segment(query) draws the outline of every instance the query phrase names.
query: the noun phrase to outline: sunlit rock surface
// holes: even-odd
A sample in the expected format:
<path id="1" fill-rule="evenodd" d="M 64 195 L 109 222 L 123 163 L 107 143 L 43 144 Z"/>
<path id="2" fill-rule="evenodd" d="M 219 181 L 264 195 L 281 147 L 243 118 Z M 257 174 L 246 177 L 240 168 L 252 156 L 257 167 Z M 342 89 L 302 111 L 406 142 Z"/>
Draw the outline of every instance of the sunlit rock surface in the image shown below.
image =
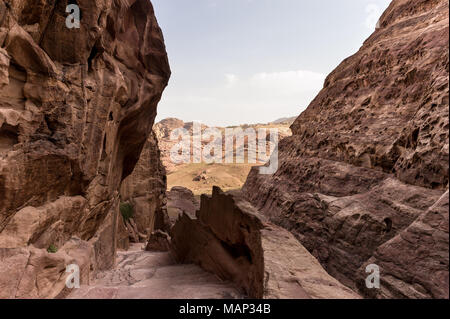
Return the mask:
<path id="1" fill-rule="evenodd" d="M 380 19 L 377 30 L 366 40 L 358 52 L 345 60 L 327 77 L 323 89 L 292 125 L 293 136 L 281 141 L 279 147 L 279 170 L 273 175 L 260 175 L 257 169 L 252 170 L 243 189 L 245 195 L 255 207 L 272 221 L 291 231 L 297 238 L 320 262 L 329 273 L 347 286 L 360 289 L 361 294 L 369 297 L 390 298 L 448 298 L 449 283 L 448 276 L 448 209 L 432 208 L 443 205 L 442 195 L 448 190 L 449 148 L 449 70 L 448 39 L 449 35 L 448 2 L 441 0 L 394 0 Z M 367 289 L 365 283 L 365 267 L 370 260 L 380 265 L 382 289 L 377 291 Z"/>

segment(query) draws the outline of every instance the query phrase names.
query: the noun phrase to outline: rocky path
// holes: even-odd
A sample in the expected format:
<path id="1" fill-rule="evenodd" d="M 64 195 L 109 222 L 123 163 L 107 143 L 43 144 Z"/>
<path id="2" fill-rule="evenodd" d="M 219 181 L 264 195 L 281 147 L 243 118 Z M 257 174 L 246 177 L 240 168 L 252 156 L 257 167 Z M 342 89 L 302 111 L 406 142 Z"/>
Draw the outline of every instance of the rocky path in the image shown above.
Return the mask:
<path id="1" fill-rule="evenodd" d="M 99 273 L 90 286 L 83 286 L 72 293 L 68 298 L 73 299 L 236 299 L 243 297 L 231 283 L 223 282 L 213 275 L 206 272 L 197 266 L 176 264 L 169 253 L 159 252 L 148 252 L 141 249 L 141 245 L 133 245 L 129 251 L 118 252 L 117 265 L 115 269 Z"/>

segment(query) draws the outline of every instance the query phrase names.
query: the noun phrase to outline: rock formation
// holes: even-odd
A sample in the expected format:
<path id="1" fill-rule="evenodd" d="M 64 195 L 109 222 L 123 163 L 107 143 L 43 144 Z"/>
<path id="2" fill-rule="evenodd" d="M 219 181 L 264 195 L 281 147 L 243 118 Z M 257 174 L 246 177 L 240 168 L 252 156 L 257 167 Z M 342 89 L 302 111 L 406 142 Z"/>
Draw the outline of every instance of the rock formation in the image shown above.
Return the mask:
<path id="1" fill-rule="evenodd" d="M 327 78 L 322 91 L 292 125 L 279 145 L 279 169 L 274 175 L 260 175 L 258 167 L 252 170 L 242 191 L 223 192 L 215 186 L 212 196 L 202 195 L 200 207 L 191 191 L 174 187 L 166 198 L 166 171 L 178 168 L 170 159 L 170 131 L 181 126 L 192 134 L 193 124 L 170 118 L 153 127 L 158 102 L 171 74 L 163 38 L 149 0 L 60 1 L 38 0 L 0 0 L 0 298 L 138 298 L 187 297 L 241 298 L 449 298 L 449 107 L 449 10 L 447 0 L 393 0 L 370 37 L 356 54 L 343 61 Z M 66 267 L 73 264 L 80 266 L 82 288 L 74 292 L 65 287 Z M 66 5 L 77 4 L 81 11 L 80 29 L 66 26 Z M 380 289 L 366 287 L 368 265 L 376 265 L 380 270 Z M 216 182 L 210 166 L 188 179 L 192 183 Z M 116 264 L 116 248 L 128 248 L 130 236 L 136 243 L 148 237 L 147 251 L 131 246 L 131 251 L 121 251 Z M 133 216 L 121 216 L 120 205 L 127 202 L 134 208 Z M 248 139 L 233 147 L 233 154 L 248 151 Z M 243 129 L 284 124 L 241 125 Z M 176 265 L 172 255 L 180 262 L 196 265 Z M 171 230 L 168 214 L 176 222 Z M 201 141 L 200 149 L 210 141 Z"/>
<path id="2" fill-rule="evenodd" d="M 145 249 L 147 251 L 161 251 L 165 252 L 170 250 L 170 238 L 168 234 L 160 230 L 158 230 L 150 234 Z"/>
<path id="3" fill-rule="evenodd" d="M 266 221 L 251 204 L 244 200 L 239 192 L 233 192 L 223 193 L 219 188 L 215 187 L 212 196 L 202 195 L 200 209 L 197 213 L 197 218 L 192 218 L 185 214 L 180 217 L 172 230 L 172 249 L 178 260 L 183 263 L 196 263 L 208 271 L 216 274 L 222 279 L 234 282 L 238 287 L 242 289 L 244 294 L 252 298 L 288 298 L 292 299 L 327 298 L 359 298 L 359 296 L 326 273 L 319 263 L 289 232 Z"/>
<path id="4" fill-rule="evenodd" d="M 177 164 L 173 162 L 170 158 L 170 151 L 172 147 L 177 143 L 170 140 L 171 132 L 176 129 L 184 127 L 184 122 L 181 120 L 173 118 L 170 118 L 162 120 L 154 125 L 153 130 L 158 140 L 161 152 L 161 160 L 168 174 L 176 168 Z"/>
<path id="5" fill-rule="evenodd" d="M 200 203 L 195 197 L 191 190 L 183 187 L 173 187 L 167 194 L 168 201 L 167 208 L 169 217 L 172 224 L 184 213 L 191 217 L 195 217 L 197 211 L 200 207 Z"/>
<path id="6" fill-rule="evenodd" d="M 81 11 L 80 28 L 67 28 L 66 23 L 66 1 L 30 0 L 0 1 L 0 298 L 54 297 L 61 293 L 64 284 L 66 265 L 76 263 L 80 266 L 84 282 L 89 281 L 89 272 L 110 268 L 115 262 L 120 182 L 133 171 L 152 128 L 158 102 L 170 76 L 170 72 L 162 34 L 155 18 L 150 0 L 69 1 L 77 4 Z M 156 154 L 156 140 L 149 138 L 146 148 L 150 154 Z M 158 211 L 160 202 L 155 200 L 153 208 Z"/>
<path id="7" fill-rule="evenodd" d="M 242 188 L 250 170 L 255 165 L 264 165 L 271 151 L 272 141 L 271 129 L 277 129 L 279 138 L 290 136 L 291 132 L 286 119 L 282 119 L 276 123 L 259 124 L 224 127 L 209 127 L 200 123 L 194 128 L 194 122 L 186 122 L 173 118 L 168 118 L 154 124 L 154 130 L 157 137 L 161 151 L 161 160 L 167 172 L 167 184 L 169 189 L 180 186 L 190 189 L 195 195 L 210 194 L 213 186 L 217 186 L 225 190 L 234 190 Z M 249 144 L 249 137 L 265 137 L 259 134 L 259 129 L 264 129 L 266 136 L 266 156 L 262 156 L 257 152 L 260 144 L 264 145 L 264 141 L 256 141 L 251 138 Z M 217 156 L 214 163 L 209 163 L 204 159 L 213 147 L 215 156 L 218 149 L 222 148 L 222 156 Z M 178 163 L 171 158 L 171 151 L 180 151 L 181 147 L 184 155 L 190 151 L 190 157 L 186 156 Z M 255 159 L 249 159 L 249 150 L 254 151 Z M 233 139 L 232 147 L 225 141 Z M 183 138 L 177 135 L 184 129 Z M 214 138 L 210 135 L 215 135 L 215 143 L 211 143 Z M 201 125 L 201 137 L 199 130 Z M 199 158 L 202 153 L 203 158 Z"/>
<path id="8" fill-rule="evenodd" d="M 448 221 L 449 205 L 449 195 L 448 190 L 435 204 L 422 214 L 409 226 L 391 240 L 378 247 L 373 256 L 361 267 L 365 269 L 367 265 L 376 264 L 384 271 L 381 279 L 380 290 L 373 290 L 369 292 L 371 297 L 396 298 L 410 297 L 415 298 L 427 298 L 431 296 L 437 298 L 448 298 L 448 291 L 444 291 L 448 285 L 449 233 Z"/>
<path id="9" fill-rule="evenodd" d="M 132 174 L 123 181 L 120 190 L 120 198 L 122 202 L 129 202 L 133 208 L 133 220 L 136 224 L 136 228 L 137 232 L 145 235 L 145 237 L 152 233 L 156 229 L 168 230 L 170 226 L 168 220 L 166 204 L 167 203 L 166 192 L 167 183 L 165 170 L 160 159 L 160 152 L 158 146 L 158 142 L 153 131 L 152 131 L 145 145 L 140 157 Z"/>
<path id="10" fill-rule="evenodd" d="M 160 146 L 161 152 L 161 160 L 168 174 L 172 173 L 180 169 L 182 169 L 183 163 L 174 163 L 171 158 L 170 154 L 171 148 L 181 141 L 175 140 L 171 140 L 171 135 L 174 130 L 179 129 L 185 129 L 191 137 L 194 135 L 194 122 L 184 122 L 181 120 L 174 118 L 168 118 L 159 122 L 154 125 L 154 130 Z M 287 118 L 285 119 L 281 119 L 271 123 L 265 124 L 256 124 L 250 125 L 246 124 L 238 126 L 223 128 L 225 127 L 214 127 L 221 131 L 223 137 L 225 136 L 225 130 L 241 129 L 244 131 L 249 128 L 254 129 L 255 133 L 260 128 L 264 128 L 268 130 L 271 128 L 277 128 L 279 137 L 282 138 L 292 135 L 289 126 L 291 119 Z M 245 136 L 243 144 L 233 143 L 233 153 L 235 157 L 238 151 L 242 152 L 242 156 L 246 156 L 248 149 L 248 136 Z M 208 140 L 209 136 L 205 134 L 200 144 L 201 150 L 212 140 Z M 206 124 L 198 123 L 201 128 L 201 133 L 204 134 L 206 129 L 211 129 Z M 223 158 L 225 163 L 225 138 L 222 139 L 222 144 Z M 197 146 L 190 139 L 191 155 L 195 153 L 193 148 Z M 270 135 L 267 131 L 267 142 L 270 142 Z M 266 149 L 270 149 L 269 144 Z"/>
<path id="11" fill-rule="evenodd" d="M 293 136 L 282 140 L 279 145 L 279 169 L 273 176 L 259 175 L 257 169 L 252 170 L 243 189 L 245 195 L 255 207 L 277 224 L 291 231 L 297 238 L 321 263 L 330 274 L 349 287 L 358 288 L 364 296 L 382 298 L 448 298 L 449 285 L 448 218 L 449 128 L 449 41 L 448 1 L 439 0 L 394 0 L 380 19 L 377 30 L 368 38 L 358 52 L 344 61 L 327 77 L 323 89 L 292 125 Z M 373 262 L 380 267 L 382 288 L 377 291 L 366 288 L 364 281 L 367 275 L 365 266 Z"/>

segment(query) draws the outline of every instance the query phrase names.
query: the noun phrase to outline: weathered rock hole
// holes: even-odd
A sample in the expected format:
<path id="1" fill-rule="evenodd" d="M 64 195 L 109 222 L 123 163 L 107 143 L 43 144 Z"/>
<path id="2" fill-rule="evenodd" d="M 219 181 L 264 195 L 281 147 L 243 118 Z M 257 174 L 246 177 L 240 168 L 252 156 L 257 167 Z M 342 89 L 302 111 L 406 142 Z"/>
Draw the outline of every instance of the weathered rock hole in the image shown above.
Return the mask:
<path id="1" fill-rule="evenodd" d="M 58 122 L 56 120 L 52 119 L 50 115 L 45 115 L 44 118 L 46 124 L 48 129 L 53 133 L 57 130 L 58 126 Z"/>
<path id="2" fill-rule="evenodd" d="M 437 182 L 432 182 L 431 184 L 431 188 L 434 189 L 439 189 L 441 188 L 441 184 Z"/>
<path id="3" fill-rule="evenodd" d="M 10 150 L 13 146 L 19 142 L 18 139 L 19 133 L 18 126 L 12 126 L 8 124 L 4 123 L 0 128 L 0 153 L 4 151 Z"/>
<path id="4" fill-rule="evenodd" d="M 392 224 L 393 224 L 391 219 L 390 218 L 386 218 L 384 219 L 385 227 L 385 232 L 388 233 L 392 230 Z"/>
<path id="5" fill-rule="evenodd" d="M 88 72 L 91 72 L 92 70 L 92 62 L 95 58 L 99 52 L 96 46 L 93 46 L 93 47 L 88 58 Z"/>
<path id="6" fill-rule="evenodd" d="M 116 37 L 115 24 L 113 18 L 110 16 L 108 16 L 107 19 L 107 24 L 106 29 L 108 33 L 109 33 L 112 38 L 114 38 Z"/>
<path id="7" fill-rule="evenodd" d="M 102 161 L 106 159 L 107 155 L 106 150 L 106 145 L 107 139 L 106 141 L 106 136 L 105 134 L 103 141 L 102 153 L 101 158 Z"/>
<path id="8" fill-rule="evenodd" d="M 240 257 L 245 257 L 249 262 L 251 264 L 253 263 L 252 260 L 250 248 L 243 244 L 235 244 L 231 245 L 224 242 L 220 242 L 224 248 L 232 257 L 236 259 Z"/>
<path id="9" fill-rule="evenodd" d="M 420 133 L 420 128 L 416 128 L 413 132 L 411 138 L 413 147 L 414 146 L 416 146 L 418 141 L 419 131 Z"/>

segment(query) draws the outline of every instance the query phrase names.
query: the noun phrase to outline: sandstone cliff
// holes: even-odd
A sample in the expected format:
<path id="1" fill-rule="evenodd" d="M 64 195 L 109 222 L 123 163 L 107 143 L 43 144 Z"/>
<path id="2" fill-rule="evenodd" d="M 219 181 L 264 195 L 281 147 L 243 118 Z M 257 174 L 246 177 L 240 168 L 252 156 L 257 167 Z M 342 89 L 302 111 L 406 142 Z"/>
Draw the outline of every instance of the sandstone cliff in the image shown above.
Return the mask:
<path id="1" fill-rule="evenodd" d="M 327 78 L 323 89 L 292 126 L 293 136 L 281 141 L 279 147 L 279 170 L 272 176 L 259 175 L 257 169 L 252 170 L 243 190 L 251 202 L 274 222 L 290 230 L 298 239 L 321 263 L 330 274 L 351 288 L 359 288 L 363 295 L 380 298 L 448 298 L 449 281 L 448 224 L 448 191 L 449 149 L 449 85 L 448 39 L 449 33 L 448 2 L 441 0 L 394 0 L 379 21 L 379 26 L 356 54 L 343 61 Z M 370 263 L 379 264 L 381 272 L 381 289 L 370 290 L 364 286 L 365 266 Z"/>
<path id="2" fill-rule="evenodd" d="M 166 190 L 167 186 L 165 169 L 160 160 L 160 153 L 157 140 L 154 132 L 152 131 L 145 145 L 138 162 L 131 175 L 126 178 L 121 185 L 120 194 L 121 201 L 130 203 L 133 208 L 133 214 L 132 218 L 136 225 L 137 232 L 143 234 L 144 239 L 156 229 L 168 230 L 170 226 L 167 211 L 167 203 Z"/>
<path id="3" fill-rule="evenodd" d="M 89 280 L 89 272 L 112 267 L 115 258 L 120 184 L 134 169 L 154 122 L 157 104 L 170 76 L 170 72 L 162 34 L 155 17 L 151 3 L 146 0 L 69 1 L 78 5 L 81 10 L 81 22 L 79 30 L 66 28 L 66 6 L 68 1 L 26 0 L 0 1 L 0 298 L 29 297 L 56 297 L 64 287 L 65 267 L 68 263 L 80 264 L 83 281 Z M 150 139 L 147 146 L 148 152 L 156 152 L 156 141 Z"/>

